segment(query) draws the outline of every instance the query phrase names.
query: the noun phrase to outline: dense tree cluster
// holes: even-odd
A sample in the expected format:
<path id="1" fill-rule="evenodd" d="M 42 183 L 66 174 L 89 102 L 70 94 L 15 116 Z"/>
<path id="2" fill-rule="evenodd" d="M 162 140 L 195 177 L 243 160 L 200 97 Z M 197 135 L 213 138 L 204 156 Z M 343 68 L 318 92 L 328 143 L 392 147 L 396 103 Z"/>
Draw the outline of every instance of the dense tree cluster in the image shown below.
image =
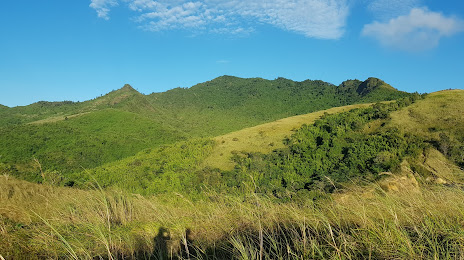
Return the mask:
<path id="1" fill-rule="evenodd" d="M 276 150 L 270 154 L 237 154 L 235 158 L 237 166 L 233 173 L 229 173 L 229 183 L 233 186 L 239 186 L 252 180 L 260 192 L 272 192 L 277 196 L 290 192 L 297 192 L 303 190 L 313 190 L 332 191 L 341 183 L 358 179 L 374 180 L 380 177 L 379 173 L 395 170 L 406 156 L 416 157 L 424 147 L 423 139 L 417 136 L 403 133 L 397 128 L 391 127 L 387 124 L 389 113 L 408 105 L 422 97 L 419 95 L 415 95 L 408 98 L 389 104 L 377 104 L 365 109 L 357 109 L 342 113 L 324 116 L 312 125 L 305 125 L 299 129 L 286 141 L 287 148 Z"/>

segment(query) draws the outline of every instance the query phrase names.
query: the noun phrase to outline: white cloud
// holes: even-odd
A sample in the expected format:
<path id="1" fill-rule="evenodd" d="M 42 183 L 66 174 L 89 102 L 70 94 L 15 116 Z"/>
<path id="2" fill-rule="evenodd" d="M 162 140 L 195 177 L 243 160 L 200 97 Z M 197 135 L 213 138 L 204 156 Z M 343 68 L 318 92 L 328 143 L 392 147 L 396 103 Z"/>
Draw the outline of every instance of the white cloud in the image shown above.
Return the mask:
<path id="1" fill-rule="evenodd" d="M 89 6 L 94 9 L 96 10 L 98 17 L 102 18 L 106 20 L 109 20 L 109 15 L 110 7 L 112 7 L 118 5 L 117 1 L 115 0 L 91 0 L 91 4 Z"/>
<path id="2" fill-rule="evenodd" d="M 464 22 L 456 17 L 447 17 L 440 13 L 430 11 L 425 8 L 413 8 L 408 15 L 400 16 L 396 18 L 392 19 L 385 23 L 377 22 L 365 25 L 361 35 L 372 37 L 378 40 L 382 45 L 399 49 L 410 51 L 421 51 L 433 48 L 439 45 L 439 40 L 443 37 L 449 37 L 464 30 Z"/>
<path id="3" fill-rule="evenodd" d="M 343 35 L 347 17 L 349 12 L 347 0 L 249 0 L 245 1 L 237 0 L 200 0 L 196 1 L 180 0 L 119 0 L 125 3 L 133 11 L 138 13 L 136 20 L 145 30 L 158 31 L 177 29 L 192 30 L 215 33 L 246 34 L 254 31 L 256 26 L 260 24 L 269 24 L 281 29 L 304 35 L 308 37 L 324 39 L 338 39 Z M 117 4 L 115 0 L 92 0 L 91 7 L 97 10 L 99 16 L 106 19 L 108 18 L 109 7 Z"/>

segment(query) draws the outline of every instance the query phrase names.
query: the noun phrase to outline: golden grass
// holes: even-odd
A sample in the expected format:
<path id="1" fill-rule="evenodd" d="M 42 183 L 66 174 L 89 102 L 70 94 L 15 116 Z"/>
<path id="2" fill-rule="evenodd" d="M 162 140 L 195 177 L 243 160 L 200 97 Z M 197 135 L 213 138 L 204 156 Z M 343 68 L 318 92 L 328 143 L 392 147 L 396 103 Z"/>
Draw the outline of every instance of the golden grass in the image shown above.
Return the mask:
<path id="1" fill-rule="evenodd" d="M 415 135 L 421 136 L 429 140 L 440 140 L 442 134 L 446 135 L 453 142 L 454 138 L 459 138 L 464 131 L 464 90 L 446 90 L 429 94 L 425 99 L 419 100 L 415 103 L 401 110 L 392 113 L 390 124 L 394 127 L 398 128 L 405 132 Z M 437 182 L 443 184 L 460 183 L 464 183 L 464 170 L 459 168 L 451 162 L 441 153 L 435 149 L 426 149 L 424 153 L 417 158 L 415 163 L 419 165 L 423 171 L 430 175 L 427 181 L 432 182 Z"/>
<path id="2" fill-rule="evenodd" d="M 358 104 L 333 108 L 312 113 L 285 118 L 272 122 L 244 129 L 214 138 L 217 144 L 212 153 L 204 162 L 204 166 L 226 170 L 232 170 L 235 164 L 230 160 L 233 151 L 242 152 L 255 152 L 268 153 L 275 149 L 284 148 L 283 139 L 292 135 L 294 130 L 299 128 L 304 124 L 311 124 L 325 113 L 332 114 L 350 110 L 356 108 L 368 107 L 373 104 Z"/>
<path id="3" fill-rule="evenodd" d="M 464 256 L 464 190 L 457 188 L 450 188 L 440 185 L 428 185 L 414 190 L 403 188 L 388 193 L 375 183 L 366 187 L 353 187 L 341 194 L 334 194 L 333 198 L 316 204 L 310 201 L 301 201 L 290 203 L 276 203 L 269 199 L 250 192 L 242 197 L 234 197 L 205 191 L 205 199 L 192 201 L 179 194 L 170 194 L 149 198 L 128 194 L 118 191 L 103 191 L 99 189 L 87 191 L 33 184 L 7 177 L 0 177 L 0 234 L 0 251 L 5 258 L 55 259 L 64 257 L 78 259 L 104 258 L 151 259 L 180 258 L 188 251 L 200 258 L 219 259 L 286 259 L 342 259 L 365 258 L 398 259 L 459 258 Z M 368 197 L 364 191 L 371 190 Z"/>
<path id="4" fill-rule="evenodd" d="M 391 114 L 392 124 L 407 132 L 416 133 L 428 137 L 437 138 L 441 130 L 445 129 L 453 131 L 464 131 L 464 90 L 448 90 L 431 93 L 425 99 L 417 101 L 417 102 L 399 111 L 394 112 Z"/>

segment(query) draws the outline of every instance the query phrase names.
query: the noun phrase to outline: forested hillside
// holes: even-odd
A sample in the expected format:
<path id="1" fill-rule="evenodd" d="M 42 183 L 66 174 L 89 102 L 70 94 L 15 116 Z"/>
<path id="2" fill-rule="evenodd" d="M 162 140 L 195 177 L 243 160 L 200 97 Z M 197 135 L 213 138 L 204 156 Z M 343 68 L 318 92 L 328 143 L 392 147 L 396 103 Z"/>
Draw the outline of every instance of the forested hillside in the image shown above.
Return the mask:
<path id="1" fill-rule="evenodd" d="M 143 95 L 129 85 L 92 100 L 81 102 L 47 102 L 41 101 L 28 106 L 0 109 L 0 161 L 3 171 L 28 180 L 39 181 L 48 173 L 53 175 L 66 176 L 73 172 L 78 172 L 131 156 L 145 149 L 197 137 L 211 137 L 282 118 L 349 104 L 396 99 L 411 95 L 397 90 L 380 80 L 371 78 L 363 82 L 355 80 L 345 82 L 338 86 L 320 81 L 309 81 L 297 82 L 281 78 L 274 80 L 266 80 L 258 78 L 246 79 L 224 76 L 186 89 L 177 88 L 163 93 Z"/>
<path id="2" fill-rule="evenodd" d="M 252 186 L 256 186 L 256 192 L 267 194 L 279 198 L 285 198 L 301 193 L 331 192 L 341 184 L 354 180 L 371 181 L 378 180 L 381 172 L 397 171 L 401 162 L 406 158 L 416 158 L 427 146 L 422 136 L 403 132 L 390 125 L 390 113 L 403 109 L 424 97 L 417 94 L 391 103 L 378 104 L 331 115 L 325 114 L 311 125 L 304 125 L 295 131 L 292 136 L 278 141 L 284 143 L 284 148 L 276 149 L 270 153 L 244 152 L 237 150 L 226 156 L 236 164 L 234 169 L 215 169 L 204 163 L 214 150 L 214 143 L 206 140 L 192 140 L 152 150 L 147 150 L 131 157 L 76 174 L 71 178 L 82 187 L 94 178 L 105 187 L 115 186 L 141 194 L 154 194 L 182 190 L 191 195 L 201 191 L 203 187 L 221 192 L 240 193 Z"/>
<path id="3" fill-rule="evenodd" d="M 228 76 L 223 76 L 207 82 L 196 85 L 188 89 L 178 88 L 162 93 L 156 93 L 149 95 L 154 105 L 162 108 L 176 120 L 172 121 L 176 128 L 184 129 L 196 136 L 215 136 L 265 122 L 296 115 L 304 114 L 316 111 L 344 105 L 397 99 L 408 95 L 407 93 L 396 90 L 381 80 L 371 78 L 363 82 L 356 80 L 347 81 L 338 86 L 326 82 L 309 80 L 298 82 L 282 78 L 274 80 L 267 80 L 259 78 L 245 79 Z"/>

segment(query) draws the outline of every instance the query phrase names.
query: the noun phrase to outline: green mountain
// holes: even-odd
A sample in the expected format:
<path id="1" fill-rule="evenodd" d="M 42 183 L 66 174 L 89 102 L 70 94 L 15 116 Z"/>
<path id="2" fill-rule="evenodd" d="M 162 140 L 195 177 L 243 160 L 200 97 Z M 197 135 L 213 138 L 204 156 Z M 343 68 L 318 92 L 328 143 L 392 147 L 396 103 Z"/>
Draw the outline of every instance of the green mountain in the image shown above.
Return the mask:
<path id="1" fill-rule="evenodd" d="M 390 85 L 379 79 L 375 78 L 370 78 L 363 82 L 356 80 L 350 80 L 343 82 L 340 86 L 340 90 L 346 90 L 341 92 L 342 93 L 355 99 L 360 97 L 364 101 L 372 101 L 374 102 L 380 99 L 391 100 L 403 97 L 403 95 Z"/>
<path id="2" fill-rule="evenodd" d="M 364 82 L 354 80 L 345 82 L 338 86 L 321 81 L 307 81 L 297 82 L 282 78 L 267 80 L 259 78 L 246 79 L 228 76 L 224 76 L 186 89 L 179 88 L 160 93 L 143 95 L 127 84 L 122 88 L 95 99 L 83 102 L 38 102 L 31 105 L 0 110 L 0 162 L 13 174 L 29 180 L 41 180 L 44 171 L 56 171 L 66 176 L 72 172 L 92 168 L 133 155 L 147 148 L 152 148 L 193 137 L 212 137 L 282 118 L 349 104 L 396 99 L 411 95 L 390 87 L 381 80 L 371 78 Z"/>
<path id="3" fill-rule="evenodd" d="M 298 82 L 282 78 L 274 80 L 267 80 L 259 78 L 247 79 L 228 76 L 223 76 L 210 81 L 199 84 L 187 89 L 178 88 L 162 93 L 155 93 L 150 95 L 153 104 L 163 109 L 167 114 L 176 119 L 172 121 L 175 127 L 190 132 L 195 136 L 215 136 L 265 122 L 300 114 L 304 114 L 333 107 L 358 103 L 397 99 L 408 95 L 408 94 L 389 87 L 383 81 L 371 78 L 365 82 L 357 81 L 350 81 L 350 87 L 345 87 L 345 82 L 338 86 L 321 81 L 315 81 L 309 80 Z M 363 86 L 369 84 L 369 89 Z M 364 91 L 358 91 L 360 87 Z"/>

